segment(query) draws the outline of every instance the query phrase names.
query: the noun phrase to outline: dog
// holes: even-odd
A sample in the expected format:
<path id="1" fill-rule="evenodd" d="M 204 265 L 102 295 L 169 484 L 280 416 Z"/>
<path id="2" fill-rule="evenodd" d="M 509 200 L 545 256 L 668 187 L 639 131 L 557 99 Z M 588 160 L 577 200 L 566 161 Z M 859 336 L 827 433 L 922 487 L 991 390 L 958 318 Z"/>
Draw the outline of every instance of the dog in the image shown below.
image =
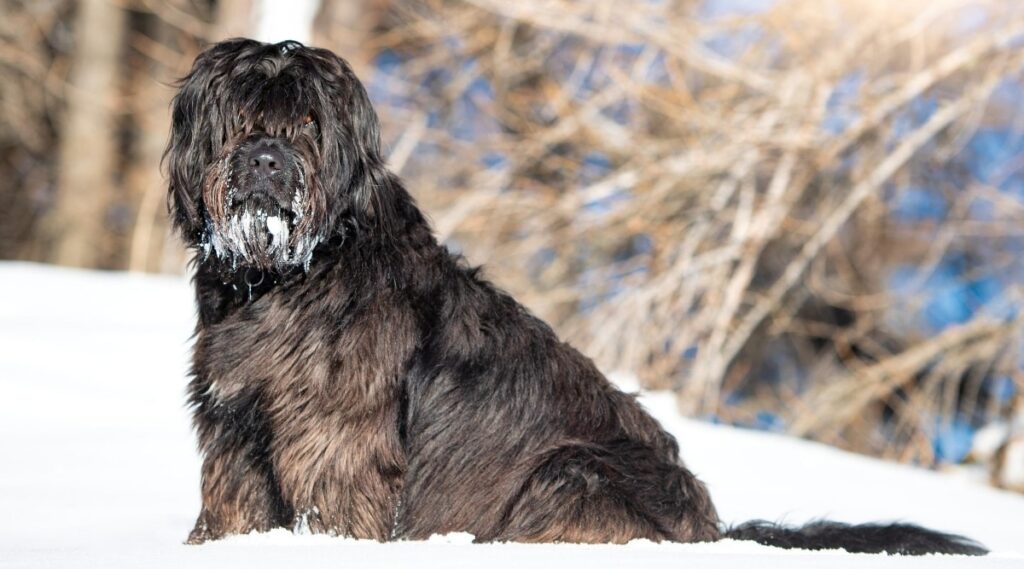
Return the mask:
<path id="1" fill-rule="evenodd" d="M 686 542 L 744 539 L 781 547 L 838 548 L 859 552 L 984 554 L 986 549 L 969 539 L 904 524 L 851 526 L 830 521 L 790 528 L 759 521 L 723 528 L 707 489 L 681 462 L 677 442 L 629 395 L 617 390 L 585 356 L 558 338 L 551 328 L 437 242 L 426 219 L 382 156 L 378 118 L 364 88 L 347 63 L 333 53 L 289 41 L 275 44 L 236 39 L 214 44 L 198 56 L 173 100 L 171 136 L 165 156 L 172 223 L 194 251 L 194 281 L 198 312 L 189 395 L 202 458 L 202 506 L 188 543 L 277 528 L 377 540 L 417 540 L 452 532 L 471 532 L 477 541 L 624 543 L 635 539 Z"/>

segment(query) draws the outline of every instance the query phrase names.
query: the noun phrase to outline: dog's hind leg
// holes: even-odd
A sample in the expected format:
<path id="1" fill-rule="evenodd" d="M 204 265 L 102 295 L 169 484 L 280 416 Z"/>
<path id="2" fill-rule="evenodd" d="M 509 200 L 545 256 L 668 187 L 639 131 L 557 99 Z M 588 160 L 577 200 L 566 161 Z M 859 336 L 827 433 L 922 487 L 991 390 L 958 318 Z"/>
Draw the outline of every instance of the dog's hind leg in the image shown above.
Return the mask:
<path id="1" fill-rule="evenodd" d="M 618 441 L 607 444 L 563 446 L 546 454 L 516 496 L 508 503 L 501 527 L 477 537 L 479 541 L 561 542 L 584 543 L 624 543 L 634 539 L 685 541 L 708 541 L 720 538 L 718 519 L 705 488 L 691 473 L 681 466 L 663 461 L 648 447 L 635 441 Z"/>

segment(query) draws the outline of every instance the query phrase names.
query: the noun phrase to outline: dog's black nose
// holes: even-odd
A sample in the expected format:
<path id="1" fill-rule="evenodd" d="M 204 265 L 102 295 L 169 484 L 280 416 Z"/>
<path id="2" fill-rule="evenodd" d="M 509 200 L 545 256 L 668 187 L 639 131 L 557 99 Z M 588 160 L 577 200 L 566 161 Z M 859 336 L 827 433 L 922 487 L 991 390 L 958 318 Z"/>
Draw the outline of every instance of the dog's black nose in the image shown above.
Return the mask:
<path id="1" fill-rule="evenodd" d="M 255 173 L 269 177 L 283 169 L 285 158 L 281 152 L 273 148 L 265 146 L 260 146 L 249 152 L 248 159 L 248 163 L 251 170 Z"/>

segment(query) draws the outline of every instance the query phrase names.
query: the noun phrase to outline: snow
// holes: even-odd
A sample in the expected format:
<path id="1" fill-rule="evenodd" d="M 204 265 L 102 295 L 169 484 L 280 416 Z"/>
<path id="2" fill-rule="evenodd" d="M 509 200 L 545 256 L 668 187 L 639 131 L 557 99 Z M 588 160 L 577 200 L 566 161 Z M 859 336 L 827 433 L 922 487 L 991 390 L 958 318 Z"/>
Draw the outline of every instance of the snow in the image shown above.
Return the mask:
<path id="1" fill-rule="evenodd" d="M 266 219 L 266 223 L 268 231 L 272 237 L 274 245 L 279 246 L 283 244 L 287 245 L 288 239 L 289 226 L 287 222 L 283 222 L 279 216 L 268 216 Z"/>
<path id="2" fill-rule="evenodd" d="M 240 211 L 235 211 L 219 222 L 209 221 L 207 234 L 201 246 L 204 256 L 209 256 L 211 247 L 219 258 L 236 266 L 240 260 L 258 255 L 274 258 L 277 262 L 297 265 L 301 264 L 307 271 L 314 250 L 320 239 L 319 235 L 300 234 L 293 244 L 291 234 L 292 222 L 280 215 L 272 215 L 260 207 L 253 209 L 248 207 Z M 296 223 L 306 215 L 303 209 L 304 202 L 301 193 L 296 193 L 292 203 Z M 220 230 L 211 230 L 214 223 L 219 223 Z"/>
<path id="3" fill-rule="evenodd" d="M 190 290 L 184 278 L 88 272 L 16 263 L 0 263 L 0 488 L 0 567 L 150 567 L 495 567 L 724 567 L 1024 567 L 1024 496 L 994 490 L 968 478 L 923 471 L 845 453 L 821 445 L 775 435 L 704 424 L 680 418 L 670 394 L 646 393 L 641 400 L 678 437 L 686 462 L 708 484 L 724 520 L 734 523 L 753 518 L 798 522 L 823 516 L 851 522 L 899 519 L 966 534 L 987 544 L 995 553 L 985 558 L 928 557 L 908 558 L 828 552 L 790 552 L 739 542 L 704 544 L 657 544 L 637 542 L 624 546 L 470 544 L 471 536 L 458 534 L 417 542 L 382 544 L 283 531 L 237 537 L 201 546 L 182 545 L 198 511 L 198 462 L 184 402 L 185 373 L 194 312 Z"/>

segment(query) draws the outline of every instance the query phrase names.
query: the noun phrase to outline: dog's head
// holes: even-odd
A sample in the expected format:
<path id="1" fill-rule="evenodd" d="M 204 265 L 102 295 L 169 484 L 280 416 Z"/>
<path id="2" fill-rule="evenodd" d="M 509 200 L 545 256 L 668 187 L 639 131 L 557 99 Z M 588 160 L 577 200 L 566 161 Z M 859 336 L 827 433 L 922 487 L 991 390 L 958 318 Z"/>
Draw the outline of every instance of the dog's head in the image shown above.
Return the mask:
<path id="1" fill-rule="evenodd" d="M 200 258 L 234 270 L 241 267 L 280 272 L 308 264 L 316 246 L 343 230 L 342 218 L 373 214 L 373 179 L 381 169 L 379 123 L 366 92 L 346 62 L 329 51 L 306 47 L 296 42 L 269 44 L 239 38 L 216 44 L 199 55 L 173 101 L 172 131 L 165 158 L 169 176 L 170 208 L 174 222 L 190 245 L 200 250 Z"/>

